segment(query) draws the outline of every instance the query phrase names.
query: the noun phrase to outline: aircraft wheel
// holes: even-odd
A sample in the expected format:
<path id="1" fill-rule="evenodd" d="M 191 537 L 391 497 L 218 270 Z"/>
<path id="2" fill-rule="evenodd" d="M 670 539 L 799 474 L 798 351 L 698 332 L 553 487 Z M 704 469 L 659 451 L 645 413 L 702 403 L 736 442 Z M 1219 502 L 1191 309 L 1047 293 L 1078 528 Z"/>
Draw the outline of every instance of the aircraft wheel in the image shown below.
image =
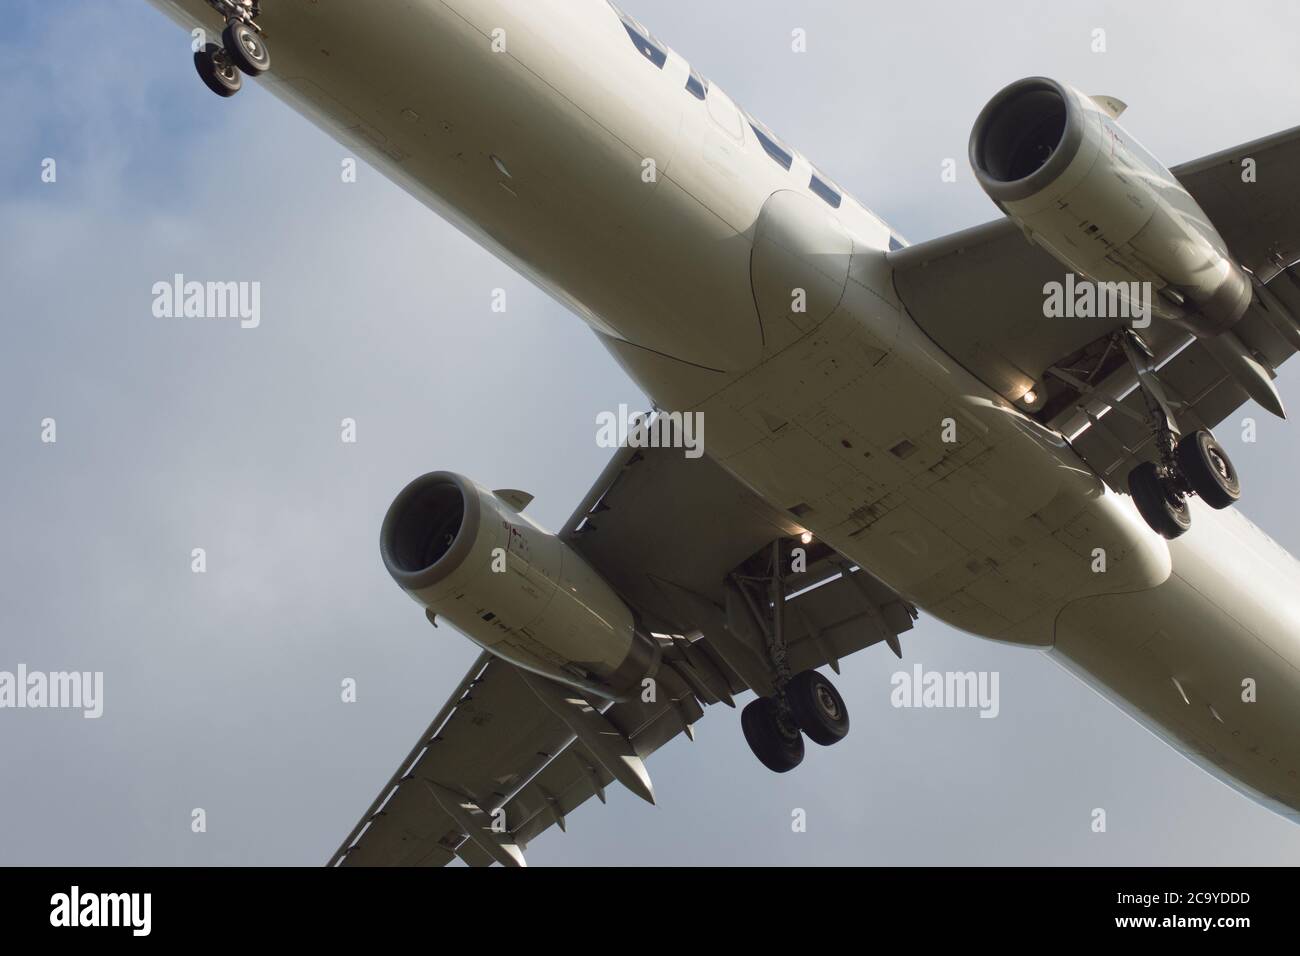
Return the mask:
<path id="1" fill-rule="evenodd" d="M 271 63 L 269 50 L 262 36 L 252 27 L 240 20 L 233 20 L 228 23 L 223 32 L 223 42 L 231 58 L 242 72 L 252 77 L 260 76 L 268 71 Z"/>
<path id="2" fill-rule="evenodd" d="M 1133 468 L 1128 477 L 1129 490 L 1140 513 L 1151 528 L 1167 539 L 1177 538 L 1189 529 L 1191 522 L 1190 510 L 1184 497 L 1176 492 L 1169 483 L 1161 477 L 1154 462 L 1145 462 Z"/>
<path id="3" fill-rule="evenodd" d="M 221 34 L 221 39 L 226 45 L 226 51 L 230 53 L 230 59 L 235 61 L 235 66 L 252 77 L 258 77 L 270 69 L 270 52 L 260 34 L 241 20 L 231 20 Z"/>
<path id="4" fill-rule="evenodd" d="M 204 49 L 194 54 L 195 67 L 200 77 L 208 88 L 219 96 L 227 98 L 235 95 L 242 88 L 242 79 L 239 71 L 221 47 L 209 42 Z"/>
<path id="5" fill-rule="evenodd" d="M 1188 484 L 1207 504 L 1216 509 L 1223 509 L 1235 503 L 1240 498 L 1240 484 L 1238 475 L 1226 452 L 1209 431 L 1199 430 L 1185 436 L 1179 441 L 1175 451 L 1176 461 Z"/>
<path id="6" fill-rule="evenodd" d="M 797 727 L 789 726 L 781 718 L 778 706 L 773 699 L 760 697 L 746 705 L 741 714 L 741 725 L 746 740 L 756 757 L 769 769 L 777 773 L 788 772 L 800 764 L 804 756 L 803 738 Z"/>
<path id="7" fill-rule="evenodd" d="M 809 739 L 822 746 L 828 746 L 841 740 L 847 735 L 849 728 L 849 717 L 845 703 L 833 684 L 816 670 L 808 670 L 794 676 L 786 687 L 787 700 L 798 726 Z"/>

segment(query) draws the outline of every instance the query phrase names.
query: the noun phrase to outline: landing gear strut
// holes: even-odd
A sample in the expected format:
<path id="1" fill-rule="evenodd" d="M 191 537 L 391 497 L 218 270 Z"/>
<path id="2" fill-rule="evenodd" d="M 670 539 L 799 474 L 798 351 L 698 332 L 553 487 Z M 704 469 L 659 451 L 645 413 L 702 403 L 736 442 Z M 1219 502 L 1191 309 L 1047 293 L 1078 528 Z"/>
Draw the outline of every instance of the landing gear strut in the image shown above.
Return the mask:
<path id="1" fill-rule="evenodd" d="M 210 43 L 194 54 L 195 67 L 201 79 L 217 95 L 227 98 L 236 94 L 242 87 L 242 74 L 252 77 L 260 76 L 270 69 L 270 55 L 261 30 L 256 21 L 261 12 L 259 0 L 208 0 L 209 4 L 226 18 L 226 26 L 223 32 L 223 45 Z"/>
<path id="2" fill-rule="evenodd" d="M 1240 498 L 1240 479 L 1226 452 L 1208 430 L 1199 430 L 1179 437 L 1173 408 L 1152 366 L 1153 356 L 1141 339 L 1130 330 L 1123 334 L 1122 348 L 1137 372 L 1159 455 L 1158 461 L 1141 463 L 1128 474 L 1128 487 L 1139 512 L 1150 527 L 1168 540 L 1176 538 L 1191 528 L 1191 514 L 1187 499 L 1194 494 L 1216 509 L 1224 509 Z"/>
<path id="3" fill-rule="evenodd" d="M 768 658 L 775 673 L 773 696 L 757 698 L 745 707 L 741 715 L 742 730 L 751 749 L 759 760 L 773 772 L 784 773 L 799 765 L 805 755 L 804 736 L 825 747 L 844 738 L 850 728 L 847 709 L 842 698 L 828 679 L 812 670 L 790 675 L 785 637 L 785 588 L 783 571 L 787 558 L 780 540 L 772 544 L 770 563 L 763 573 L 752 575 L 733 574 L 732 579 L 744 599 L 744 604 L 766 640 Z"/>

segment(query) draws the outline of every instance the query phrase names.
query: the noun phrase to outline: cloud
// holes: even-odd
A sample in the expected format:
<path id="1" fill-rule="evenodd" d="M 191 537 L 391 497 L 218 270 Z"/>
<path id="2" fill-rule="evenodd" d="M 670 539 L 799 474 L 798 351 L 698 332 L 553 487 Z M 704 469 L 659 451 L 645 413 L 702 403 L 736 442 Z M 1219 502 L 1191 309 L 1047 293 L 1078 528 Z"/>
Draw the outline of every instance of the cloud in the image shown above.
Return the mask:
<path id="1" fill-rule="evenodd" d="M 354 186 L 339 177 L 345 151 L 254 85 L 229 103 L 216 100 L 193 77 L 186 34 L 140 3 L 26 3 L 0 48 L 0 112 L 17 147 L 0 154 L 6 342 L 0 354 L 4 601 L 0 605 L 6 664 L 105 671 L 105 717 L 94 722 L 59 713 L 1 713 L 6 778 L 0 816 L 25 822 L 0 834 L 0 857 L 11 863 L 319 863 L 328 858 L 475 656 L 471 645 L 447 629 L 432 630 L 382 571 L 375 542 L 384 508 L 410 477 L 440 467 L 537 494 L 537 517 L 558 528 L 608 459 L 593 440 L 595 412 L 645 400 L 580 322 L 366 166 Z M 774 779 L 748 755 L 733 711 L 709 712 L 695 745 L 677 741 L 650 762 L 661 804 L 652 810 L 621 792 L 530 847 L 533 863 L 1282 862 L 1300 849 L 1296 831 L 1203 775 L 1034 653 L 976 641 L 924 620 L 903 644 L 931 669 L 999 669 L 1005 698 L 999 721 L 965 721 L 886 706 L 893 657 L 874 649 L 848 661 L 841 686 L 854 711 L 855 734 L 833 751 L 815 751 L 798 774 Z M 949 192 L 936 172 L 942 156 L 963 156 L 969 126 L 986 96 L 1027 69 L 1075 74 L 1129 100 L 1141 138 L 1181 159 L 1288 125 L 1300 112 L 1285 31 L 1267 17 L 1232 19 L 1251 69 L 1234 52 L 1190 64 L 1179 51 L 1221 35 L 1222 8 L 1086 6 L 1064 19 L 1031 4 L 947 8 L 939 31 L 931 7 L 810 4 L 642 2 L 627 6 L 715 80 L 915 240 L 994 215 L 967 177 Z M 262 282 L 262 327 L 152 317 L 151 286 L 178 273 L 197 279 Z M 1101 800 L 1125 820 L 1122 839 L 1089 840 L 1085 814 Z M 1292 473 L 1295 454 L 1281 434 L 1258 448 L 1255 472 Z M 1114 51 L 1103 67 L 1079 49 L 1093 21 L 1109 24 Z M 810 53 L 789 54 L 789 29 L 808 28 Z M 1274 518 L 1289 489 L 1247 504 Z M 38 442 L 43 417 L 58 419 L 58 444 Z M 808 833 L 790 833 L 790 810 L 808 809 Z M 58 159 L 58 183 L 40 183 L 39 162 Z M 359 703 L 340 703 L 343 678 L 358 680 Z M 342 418 L 358 421 L 358 444 L 339 441 Z M 509 289 L 510 312 L 489 311 L 495 288 Z M 192 808 L 207 810 L 208 833 L 190 833 Z M 193 548 L 206 549 L 208 572 L 190 573 Z M 1241 822 L 1227 842 L 1216 826 L 1225 816 Z"/>

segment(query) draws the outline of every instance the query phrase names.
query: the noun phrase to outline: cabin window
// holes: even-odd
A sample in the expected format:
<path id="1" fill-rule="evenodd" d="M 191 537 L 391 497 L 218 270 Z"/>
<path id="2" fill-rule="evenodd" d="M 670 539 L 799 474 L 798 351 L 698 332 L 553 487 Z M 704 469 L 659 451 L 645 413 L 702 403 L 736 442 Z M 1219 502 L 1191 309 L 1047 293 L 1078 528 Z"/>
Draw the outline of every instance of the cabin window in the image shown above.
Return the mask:
<path id="1" fill-rule="evenodd" d="M 793 152 L 788 149 L 779 141 L 775 135 L 758 121 L 750 117 L 750 124 L 764 150 L 770 157 L 787 170 L 791 169 L 793 162 Z"/>
<path id="2" fill-rule="evenodd" d="M 699 75 L 693 68 L 688 79 L 686 85 L 686 89 L 699 100 L 705 101 L 709 86 L 708 80 Z"/>
<path id="3" fill-rule="evenodd" d="M 642 55 L 659 69 L 663 69 L 667 59 L 667 48 L 662 44 L 643 26 L 636 20 L 621 10 L 610 0 L 610 5 L 618 15 L 633 44 Z"/>
<path id="4" fill-rule="evenodd" d="M 842 201 L 842 196 L 838 189 L 834 187 L 826 180 L 821 177 L 818 173 L 814 172 L 811 177 L 810 190 L 834 208 L 840 208 Z"/>

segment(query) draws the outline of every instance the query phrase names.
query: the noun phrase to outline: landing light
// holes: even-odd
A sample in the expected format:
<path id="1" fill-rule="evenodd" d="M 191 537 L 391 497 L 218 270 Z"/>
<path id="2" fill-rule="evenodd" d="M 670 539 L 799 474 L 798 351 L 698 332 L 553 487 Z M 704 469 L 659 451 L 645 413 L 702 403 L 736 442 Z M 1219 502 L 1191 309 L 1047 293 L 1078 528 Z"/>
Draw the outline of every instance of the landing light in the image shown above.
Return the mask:
<path id="1" fill-rule="evenodd" d="M 1022 402 L 1026 405 L 1033 405 L 1037 402 L 1038 398 L 1037 392 L 1033 389 L 1026 391 L 1022 397 Z"/>
<path id="2" fill-rule="evenodd" d="M 801 543 L 805 545 L 811 544 L 813 539 L 813 535 L 809 532 L 806 531 L 801 534 L 800 539 Z"/>

